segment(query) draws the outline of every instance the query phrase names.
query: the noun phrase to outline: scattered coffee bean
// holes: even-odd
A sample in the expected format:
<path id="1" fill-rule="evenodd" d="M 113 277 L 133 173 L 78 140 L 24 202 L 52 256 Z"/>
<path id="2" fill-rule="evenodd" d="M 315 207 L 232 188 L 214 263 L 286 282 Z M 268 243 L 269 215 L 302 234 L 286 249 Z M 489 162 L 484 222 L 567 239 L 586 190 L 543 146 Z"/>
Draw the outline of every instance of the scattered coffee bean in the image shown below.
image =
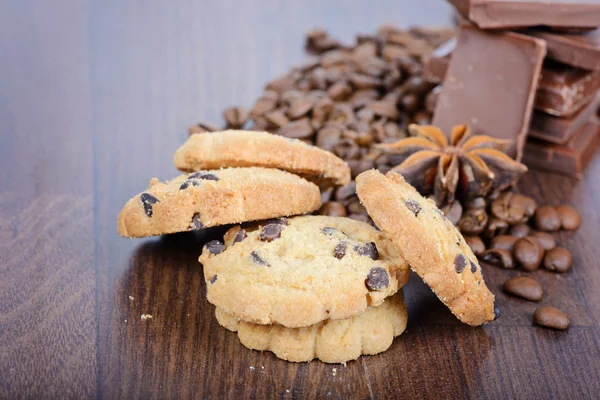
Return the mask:
<path id="1" fill-rule="evenodd" d="M 256 251 L 252 251 L 251 253 L 251 257 L 254 263 L 258 264 L 259 265 L 269 266 L 269 265 Z"/>
<path id="2" fill-rule="evenodd" d="M 523 196 L 510 192 L 508 192 L 503 194 L 498 198 L 492 202 L 491 209 L 494 216 L 505 221 L 510 224 L 515 224 L 524 222 L 528 219 L 527 215 L 530 205 L 528 200 Z"/>
<path id="3" fill-rule="evenodd" d="M 213 275 L 209 280 L 210 284 L 214 284 L 217 280 L 218 276 L 217 278 L 217 274 Z"/>
<path id="4" fill-rule="evenodd" d="M 321 207 L 317 212 L 317 214 L 322 215 L 338 217 L 346 217 L 347 215 L 346 207 L 340 202 L 331 201 L 331 202 L 324 203 Z"/>
<path id="5" fill-rule="evenodd" d="M 188 129 L 188 133 L 191 135 L 197 133 L 213 132 L 221 130 L 220 129 L 220 128 L 212 124 L 208 123 L 202 123 L 202 122 L 192 126 Z"/>
<path id="6" fill-rule="evenodd" d="M 233 243 L 236 243 L 241 242 L 247 237 L 247 233 L 245 229 L 240 229 L 237 233 L 234 239 Z"/>
<path id="7" fill-rule="evenodd" d="M 579 213 L 572 207 L 568 205 L 560 205 L 556 207 L 556 208 L 561 224 L 562 229 L 569 230 L 575 230 L 579 228 L 581 222 L 581 218 Z"/>
<path id="8" fill-rule="evenodd" d="M 153 213 L 153 204 L 155 204 L 160 201 L 155 197 L 147 193 L 142 193 L 140 196 L 140 200 L 143 206 L 145 213 L 148 217 L 152 217 Z"/>
<path id="9" fill-rule="evenodd" d="M 248 119 L 249 115 L 249 111 L 244 108 L 240 107 L 228 107 L 223 112 L 223 117 L 226 123 L 226 127 L 229 129 L 240 129 L 244 126 Z"/>
<path id="10" fill-rule="evenodd" d="M 461 254 L 457 254 L 454 261 L 454 266 L 456 273 L 462 273 L 465 268 L 467 265 L 467 260 L 465 256 Z"/>
<path id="11" fill-rule="evenodd" d="M 491 240 L 490 244 L 490 248 L 494 248 L 506 250 L 512 253 L 515 244 L 518 238 L 510 235 L 503 235 L 495 237 Z"/>
<path id="12" fill-rule="evenodd" d="M 533 321 L 537 324 L 544 327 L 551 328 L 559 330 L 563 330 L 567 329 L 570 323 L 568 316 L 563 312 L 556 308 L 548 306 L 542 306 L 537 309 L 534 313 L 533 317 Z"/>
<path id="13" fill-rule="evenodd" d="M 202 222 L 201 223 L 201 218 L 199 213 L 195 213 L 192 218 L 192 223 L 191 221 L 190 229 L 195 230 L 199 230 L 204 228 L 204 226 Z"/>
<path id="14" fill-rule="evenodd" d="M 405 204 L 408 209 L 417 217 L 420 212 L 422 211 L 422 207 L 421 206 L 416 200 L 409 199 L 404 201 Z"/>
<path id="15" fill-rule="evenodd" d="M 504 291 L 515 296 L 517 296 L 527 300 L 534 301 L 541 301 L 543 294 L 543 290 L 541 285 L 537 281 L 533 279 L 528 277 L 521 276 L 508 279 L 503 286 Z"/>
<path id="16" fill-rule="evenodd" d="M 358 221 L 366 223 L 371 223 L 370 217 L 366 214 L 358 214 L 354 213 L 348 215 L 348 218 Z"/>
<path id="17" fill-rule="evenodd" d="M 210 254 L 215 255 L 219 254 L 225 250 L 225 246 L 224 246 L 223 242 L 222 242 L 218 240 L 213 240 L 208 242 L 203 246 L 205 250 L 207 250 Z"/>
<path id="18" fill-rule="evenodd" d="M 486 200 L 482 197 L 476 197 L 471 199 L 470 199 L 465 203 L 465 207 L 469 209 L 485 209 L 486 207 Z"/>
<path id="19" fill-rule="evenodd" d="M 340 259 L 341 259 L 345 256 L 347 248 L 347 246 L 346 242 L 340 242 L 335 246 L 333 254 L 335 258 Z"/>
<path id="20" fill-rule="evenodd" d="M 552 235 L 548 233 L 544 232 L 535 232 L 530 235 L 535 238 L 545 251 L 551 250 L 552 249 L 556 247 L 556 241 Z"/>
<path id="21" fill-rule="evenodd" d="M 550 206 L 542 206 L 536 209 L 534 218 L 534 222 L 536 229 L 547 232 L 556 231 L 560 229 L 561 223 L 558 212 L 557 213 L 556 209 Z"/>
<path id="22" fill-rule="evenodd" d="M 493 218 L 489 218 L 489 222 L 484 233 L 487 238 L 493 238 L 499 235 L 503 235 L 507 232 L 508 228 L 508 223 L 502 219 L 495 217 L 491 217 Z"/>
<path id="23" fill-rule="evenodd" d="M 485 245 L 481 238 L 478 236 L 465 236 L 464 238 L 466 243 L 470 248 L 476 256 L 478 256 L 482 255 L 485 251 Z"/>
<path id="24" fill-rule="evenodd" d="M 527 220 L 534 215 L 537 208 L 537 203 L 531 197 L 520 194 L 515 194 L 516 199 L 523 205 L 525 211 L 525 215 L 526 219 Z"/>
<path id="25" fill-rule="evenodd" d="M 259 240 L 267 242 L 270 242 L 281 237 L 281 233 L 283 229 L 283 224 L 268 224 L 263 226 L 261 231 L 259 235 Z"/>
<path id="26" fill-rule="evenodd" d="M 502 249 L 498 249 L 492 248 L 484 252 L 482 258 L 483 261 L 492 265 L 497 266 L 508 269 L 514 268 L 514 262 L 511 254 L 509 251 Z"/>
<path id="27" fill-rule="evenodd" d="M 520 224 L 512 225 L 510 228 L 510 234 L 515 237 L 517 238 L 521 238 L 527 236 L 531 231 L 531 229 L 527 224 L 523 223 L 518 223 Z"/>
<path id="28" fill-rule="evenodd" d="M 389 286 L 389 276 L 387 272 L 384 268 L 378 267 L 371 268 L 371 269 L 365 282 L 366 286 L 369 290 L 376 291 L 383 289 Z"/>
<path id="29" fill-rule="evenodd" d="M 529 236 L 517 240 L 513 249 L 513 255 L 515 259 L 525 270 L 532 271 L 538 269 L 542 261 L 545 252 L 535 238 Z"/>
<path id="30" fill-rule="evenodd" d="M 343 186 L 339 187 L 336 191 L 335 197 L 336 201 L 337 201 L 345 205 L 349 203 L 351 200 L 356 199 L 356 185 L 353 180 L 350 184 Z"/>
<path id="31" fill-rule="evenodd" d="M 458 227 L 462 233 L 469 235 L 477 235 L 481 233 L 487 225 L 488 221 L 488 217 L 486 211 L 483 209 L 468 209 L 462 216 L 458 223 Z"/>
<path id="32" fill-rule="evenodd" d="M 376 260 L 379 258 L 379 254 L 375 243 L 373 242 L 369 242 L 361 246 L 357 245 L 354 247 L 354 251 L 358 253 L 359 255 L 363 256 L 367 256 L 374 260 Z"/>
<path id="33" fill-rule="evenodd" d="M 559 273 L 566 272 L 571 269 L 573 263 L 573 259 L 572 255 L 570 251 L 564 248 L 560 247 L 555 247 L 547 252 L 543 260 L 545 268 L 552 271 L 561 272 Z"/>

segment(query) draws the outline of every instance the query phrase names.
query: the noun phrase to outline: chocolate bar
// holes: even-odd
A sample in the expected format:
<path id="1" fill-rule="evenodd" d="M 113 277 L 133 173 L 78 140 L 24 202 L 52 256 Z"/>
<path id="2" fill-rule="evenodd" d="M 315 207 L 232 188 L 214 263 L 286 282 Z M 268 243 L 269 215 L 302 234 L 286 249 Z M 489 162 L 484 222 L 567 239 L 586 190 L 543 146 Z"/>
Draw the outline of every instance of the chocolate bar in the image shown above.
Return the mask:
<path id="1" fill-rule="evenodd" d="M 596 112 L 600 103 L 598 97 L 595 97 L 594 100 L 577 113 L 570 117 L 564 118 L 549 115 L 545 113 L 537 111 L 533 114 L 529 135 L 531 137 L 542 139 L 548 142 L 560 144 L 564 143 L 590 119 Z"/>
<path id="2" fill-rule="evenodd" d="M 589 70 L 600 70 L 600 29 L 596 29 L 588 32 L 574 33 L 561 33 L 539 30 L 526 30 L 527 34 L 545 40 L 547 45 L 547 52 L 548 58 L 573 66 Z"/>
<path id="3" fill-rule="evenodd" d="M 589 71 L 552 61 L 547 59 L 544 64 L 539 82 L 535 102 L 535 108 L 552 115 L 564 117 L 573 115 L 590 102 L 600 87 L 600 71 Z M 449 40 L 433 51 L 429 58 L 424 61 L 423 77 L 431 83 L 440 83 L 445 76 L 455 44 L 455 40 Z"/>
<path id="4" fill-rule="evenodd" d="M 463 17 L 476 24 L 479 28 L 488 29 L 526 27 L 542 25 L 546 26 L 564 28 L 591 28 L 600 26 L 600 2 L 596 0 L 448 0 Z"/>
<path id="5" fill-rule="evenodd" d="M 523 162 L 530 167 L 566 175 L 577 178 L 581 178 L 586 167 L 593 158 L 600 142 L 600 121 L 594 116 L 577 132 L 573 135 L 567 143 L 562 145 L 555 144 L 551 144 L 535 139 L 529 139 L 525 147 Z"/>
<path id="6" fill-rule="evenodd" d="M 446 132 L 450 132 L 453 126 L 467 123 L 476 134 L 483 134 L 514 141 L 506 154 L 520 161 L 531 118 L 537 84 L 545 54 L 545 44 L 542 40 L 511 32 L 486 32 L 473 27 L 462 26 L 457 41 L 434 113 L 432 123 Z"/>

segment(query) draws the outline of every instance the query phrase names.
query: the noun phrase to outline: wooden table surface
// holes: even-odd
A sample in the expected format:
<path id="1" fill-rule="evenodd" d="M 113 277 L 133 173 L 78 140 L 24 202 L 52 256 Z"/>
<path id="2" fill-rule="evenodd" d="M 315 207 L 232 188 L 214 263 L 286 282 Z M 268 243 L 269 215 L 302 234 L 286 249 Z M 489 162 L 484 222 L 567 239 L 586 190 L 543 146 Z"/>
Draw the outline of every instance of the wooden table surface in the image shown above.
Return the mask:
<path id="1" fill-rule="evenodd" d="M 353 0 L 283 2 L 273 0 L 201 2 L 147 0 L 63 1 L 0 1 L 0 394 L 0 398 L 188 398 L 193 397 L 216 398 L 468 398 L 579 399 L 600 397 L 600 230 L 600 156 L 595 159 L 582 182 L 540 172 L 528 172 L 519 187 L 541 203 L 572 203 L 583 214 L 582 228 L 575 233 L 559 233 L 560 241 L 574 252 L 575 266 L 568 275 L 534 272 L 548 293 L 542 303 L 558 306 L 572 317 L 571 327 L 565 333 L 532 327 L 531 316 L 536 304 L 506 297 L 499 288 L 505 279 L 521 272 L 486 268 L 485 275 L 503 311 L 502 319 L 477 329 L 460 324 L 416 276 L 405 287 L 410 316 L 408 329 L 384 354 L 361 358 L 344 366 L 318 362 L 294 364 L 242 347 L 236 335 L 219 327 L 205 298 L 205 286 L 197 259 L 204 239 L 191 233 L 144 240 L 125 240 L 117 235 L 116 216 L 127 199 L 144 188 L 153 175 L 165 180 L 177 174 L 171 160 L 175 150 L 186 138 L 186 126 L 198 120 L 220 122 L 220 110 L 234 104 L 250 106 L 266 82 L 302 60 L 303 32 L 320 25 L 346 41 L 358 32 L 373 32 L 382 23 L 439 25 L 450 24 L 450 7 L 441 0 L 387 0 L 376 2 Z M 154 316 L 142 321 L 141 314 Z"/>

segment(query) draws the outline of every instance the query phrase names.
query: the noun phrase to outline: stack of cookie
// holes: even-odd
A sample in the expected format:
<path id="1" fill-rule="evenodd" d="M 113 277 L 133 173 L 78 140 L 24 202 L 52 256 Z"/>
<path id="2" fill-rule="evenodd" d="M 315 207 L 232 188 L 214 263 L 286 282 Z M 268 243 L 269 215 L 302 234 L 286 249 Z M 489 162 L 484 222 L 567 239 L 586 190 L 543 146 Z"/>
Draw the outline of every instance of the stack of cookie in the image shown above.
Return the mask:
<path id="1" fill-rule="evenodd" d="M 379 230 L 366 223 L 347 218 L 305 215 L 318 209 L 321 204 L 319 188 L 347 184 L 351 178 L 348 166 L 333 154 L 299 141 L 263 132 L 226 131 L 193 135 L 175 154 L 176 167 L 189 173 L 164 183 L 153 179 L 148 190 L 136 196 L 126 204 L 118 219 L 119 233 L 127 237 L 142 237 L 233 224 L 222 239 L 205 243 L 200 259 L 204 269 L 208 300 L 216 306 L 215 312 L 219 325 L 238 333 L 241 342 L 250 349 L 269 350 L 282 359 L 298 362 L 319 359 L 325 362 L 345 362 L 366 354 L 374 354 L 387 350 L 395 337 L 405 331 L 407 319 L 402 290 L 409 277 L 409 263 L 461 321 L 474 326 L 493 320 L 498 314 L 494 307 L 494 297 L 485 285 L 477 260 L 458 231 L 433 204 L 423 198 L 400 175 L 390 172 L 386 177 L 373 169 L 357 176 L 357 193 Z"/>

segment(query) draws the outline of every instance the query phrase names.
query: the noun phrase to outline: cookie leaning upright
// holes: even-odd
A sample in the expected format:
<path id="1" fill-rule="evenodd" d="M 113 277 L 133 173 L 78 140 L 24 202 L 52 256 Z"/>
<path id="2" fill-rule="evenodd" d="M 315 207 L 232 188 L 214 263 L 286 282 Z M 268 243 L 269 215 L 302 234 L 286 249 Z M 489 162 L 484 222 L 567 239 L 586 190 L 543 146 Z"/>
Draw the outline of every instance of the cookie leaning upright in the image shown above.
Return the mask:
<path id="1" fill-rule="evenodd" d="M 203 171 L 182 175 L 168 182 L 161 182 L 156 179 L 152 180 L 148 189 L 128 201 L 118 217 L 118 230 L 123 237 L 143 237 L 187 231 L 228 224 L 307 213 L 319 208 L 321 204 L 319 188 L 315 185 L 298 176 L 280 170 L 260 168 L 230 168 L 221 170 Z"/>
<path id="2" fill-rule="evenodd" d="M 374 169 L 362 173 L 356 179 L 358 197 L 378 227 L 387 234 L 397 248 L 410 264 L 412 268 L 432 289 L 436 294 L 462 322 L 475 326 L 494 320 L 499 312 L 494 306 L 494 296 L 485 285 L 480 267 L 476 258 L 460 233 L 435 205 L 421 196 L 411 185 L 405 182 L 402 176 L 392 171 L 385 176 Z"/>
<path id="3" fill-rule="evenodd" d="M 221 132 L 203 133 L 191 135 L 185 144 L 176 151 L 174 158 L 175 165 L 180 171 L 189 172 L 207 169 L 218 169 L 224 167 L 248 167 L 252 166 L 281 169 L 301 176 L 310 181 L 327 186 L 348 184 L 350 180 L 350 170 L 347 164 L 332 153 L 314 146 L 309 145 L 297 139 L 291 139 L 265 132 L 234 130 L 228 130 Z"/>

